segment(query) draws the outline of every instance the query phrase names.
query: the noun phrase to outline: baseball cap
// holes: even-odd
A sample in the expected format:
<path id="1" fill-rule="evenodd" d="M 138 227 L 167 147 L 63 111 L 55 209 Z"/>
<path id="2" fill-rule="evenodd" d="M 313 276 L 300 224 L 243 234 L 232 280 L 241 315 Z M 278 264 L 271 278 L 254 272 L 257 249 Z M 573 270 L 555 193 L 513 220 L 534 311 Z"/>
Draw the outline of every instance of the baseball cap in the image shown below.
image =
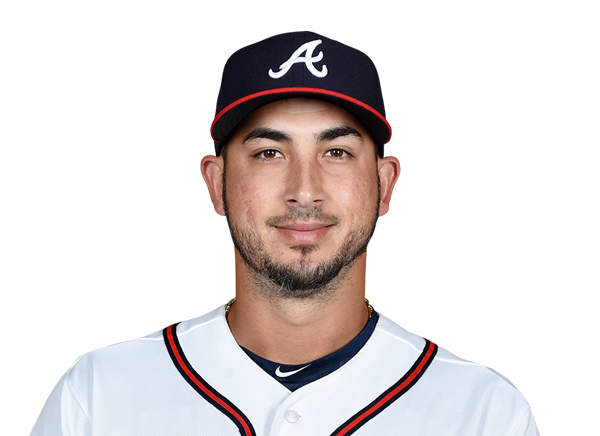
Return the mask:
<path id="1" fill-rule="evenodd" d="M 218 156 L 223 145 L 236 128 L 250 113 L 267 104 L 279 100 L 296 97 L 307 97 L 321 99 L 337 105 L 351 113 L 368 128 L 383 157 L 383 145 L 391 139 L 391 128 L 385 117 L 384 103 L 378 74 L 375 65 L 368 56 L 358 50 L 313 32 L 303 31 L 277 35 L 240 49 L 229 58 L 224 68 L 215 117 L 211 127 L 211 134 L 215 144 L 215 151 Z"/>

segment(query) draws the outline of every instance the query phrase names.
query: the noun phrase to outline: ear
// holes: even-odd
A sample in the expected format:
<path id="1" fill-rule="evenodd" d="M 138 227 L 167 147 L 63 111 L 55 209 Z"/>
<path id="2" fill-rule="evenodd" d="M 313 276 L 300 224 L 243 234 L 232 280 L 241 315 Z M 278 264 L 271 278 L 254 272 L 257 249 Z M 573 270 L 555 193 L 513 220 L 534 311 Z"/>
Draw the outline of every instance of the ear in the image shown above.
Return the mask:
<path id="1" fill-rule="evenodd" d="M 378 159 L 378 168 L 380 180 L 380 201 L 379 216 L 385 215 L 389 210 L 389 206 L 391 199 L 393 189 L 400 174 L 400 164 L 397 158 L 390 156 Z"/>
<path id="2" fill-rule="evenodd" d="M 225 211 L 223 197 L 223 174 L 224 164 L 222 156 L 216 156 L 208 155 L 203 158 L 201 162 L 201 172 L 208 189 L 215 211 L 220 215 L 225 216 Z"/>

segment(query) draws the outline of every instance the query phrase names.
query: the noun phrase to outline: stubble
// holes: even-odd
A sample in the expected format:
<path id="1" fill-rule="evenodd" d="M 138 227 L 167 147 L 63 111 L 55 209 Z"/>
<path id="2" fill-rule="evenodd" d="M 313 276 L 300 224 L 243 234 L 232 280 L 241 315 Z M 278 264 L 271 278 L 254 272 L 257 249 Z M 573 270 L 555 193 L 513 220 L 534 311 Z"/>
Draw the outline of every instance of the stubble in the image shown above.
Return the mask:
<path id="1" fill-rule="evenodd" d="M 312 255 L 318 250 L 318 244 L 297 245 L 291 248 L 301 253 L 299 259 L 289 262 L 280 261 L 268 252 L 262 239 L 249 221 L 237 227 L 232 223 L 227 202 L 225 177 L 224 173 L 223 178 L 223 198 L 226 216 L 234 245 L 251 273 L 257 288 L 266 297 L 272 300 L 321 300 L 328 299 L 342 281 L 356 259 L 365 252 L 368 244 L 374 232 L 379 213 L 380 189 L 378 176 L 378 194 L 376 204 L 373 208 L 373 216 L 369 222 L 350 231 L 341 245 L 327 261 L 315 262 Z M 296 221 L 314 221 L 331 223 L 334 227 L 341 224 L 341 219 L 338 215 L 327 214 L 317 207 L 306 209 L 295 207 L 287 210 L 284 214 L 271 217 L 264 223 L 268 229 L 274 230 L 275 226 Z"/>

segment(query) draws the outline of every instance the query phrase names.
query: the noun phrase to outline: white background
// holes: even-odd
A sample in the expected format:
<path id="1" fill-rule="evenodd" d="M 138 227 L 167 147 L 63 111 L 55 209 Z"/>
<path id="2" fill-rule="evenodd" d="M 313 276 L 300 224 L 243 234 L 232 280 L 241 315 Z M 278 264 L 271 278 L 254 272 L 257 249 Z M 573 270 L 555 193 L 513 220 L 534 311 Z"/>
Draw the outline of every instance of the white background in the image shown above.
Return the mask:
<path id="1" fill-rule="evenodd" d="M 2 315 L 4 329 L 0 375 L 0 432 L 5 435 L 26 435 L 28 419 L 28 239 L 27 180 L 28 120 L 28 30 L 247 30 L 256 29 L 277 30 L 306 28 L 328 30 L 541 30 L 542 64 L 542 219 L 544 230 L 542 241 L 542 432 L 544 436 L 589 434 L 597 429 L 595 422 L 600 392 L 599 364 L 595 358 L 600 286 L 596 275 L 600 261 L 596 214 L 599 183 L 599 140 L 594 128 L 599 116 L 597 15 L 589 2 L 572 1 L 549 6 L 550 2 L 505 0 L 501 2 L 459 1 L 433 1 L 404 3 L 399 1 L 346 2 L 328 6 L 322 1 L 302 1 L 289 8 L 282 2 L 221 2 L 206 6 L 205 2 L 111 1 L 101 2 L 21 2 L 3 10 L 1 103 L 0 188 Z"/>

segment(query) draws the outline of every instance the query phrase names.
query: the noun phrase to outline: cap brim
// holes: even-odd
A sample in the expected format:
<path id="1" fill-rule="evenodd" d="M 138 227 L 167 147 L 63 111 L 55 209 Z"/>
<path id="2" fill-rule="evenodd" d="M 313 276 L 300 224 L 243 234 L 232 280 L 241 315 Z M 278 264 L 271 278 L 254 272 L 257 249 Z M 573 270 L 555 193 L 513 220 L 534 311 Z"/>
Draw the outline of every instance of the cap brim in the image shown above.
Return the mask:
<path id="1" fill-rule="evenodd" d="M 370 132 L 377 145 L 381 147 L 391 139 L 391 127 L 384 116 L 371 107 L 351 97 L 332 91 L 316 88 L 277 88 L 253 94 L 236 101 L 226 107 L 216 115 L 211 127 L 211 134 L 215 144 L 217 154 L 220 153 L 220 144 L 228 138 L 242 121 L 251 113 L 261 107 L 272 102 L 293 97 L 305 97 L 316 98 L 330 102 L 345 109 L 361 121 Z"/>

